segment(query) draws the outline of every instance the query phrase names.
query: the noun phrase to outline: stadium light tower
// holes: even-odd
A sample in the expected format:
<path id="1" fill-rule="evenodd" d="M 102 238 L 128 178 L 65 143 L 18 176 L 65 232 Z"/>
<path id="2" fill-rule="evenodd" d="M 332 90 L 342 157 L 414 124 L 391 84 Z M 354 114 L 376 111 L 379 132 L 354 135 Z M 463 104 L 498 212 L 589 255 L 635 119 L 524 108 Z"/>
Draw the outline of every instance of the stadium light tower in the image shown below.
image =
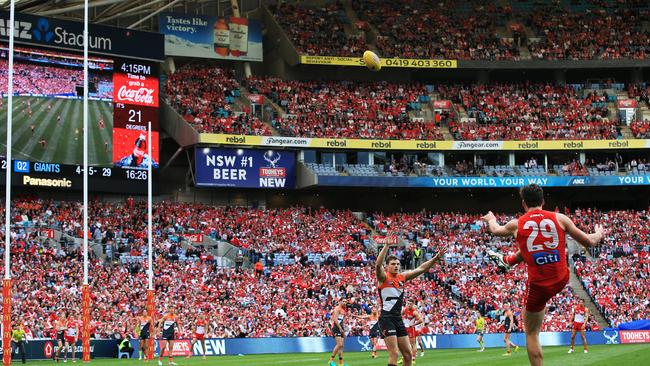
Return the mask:
<path id="1" fill-rule="evenodd" d="M 88 16 L 88 0 L 84 0 L 84 32 L 83 63 L 83 151 L 83 232 L 83 273 L 82 296 L 82 330 L 81 334 L 82 346 L 82 356 L 83 362 L 90 362 L 90 303 L 91 299 L 88 281 L 88 238 L 89 234 L 88 219 L 88 41 L 89 37 Z"/>
<path id="2" fill-rule="evenodd" d="M 11 230 L 10 223 L 11 215 L 10 211 L 11 193 L 12 151 L 12 124 L 13 82 L 14 60 L 13 56 L 14 50 L 14 39 L 15 27 L 9 26 L 8 74 L 8 80 L 7 123 L 7 132 L 6 145 L 7 149 L 6 158 L 5 215 L 5 274 L 3 282 L 3 307 L 2 336 L 3 366 L 7 366 L 11 364 L 11 335 L 12 331 L 11 312 L 12 303 L 11 295 L 12 285 L 10 267 L 10 252 Z M 15 0 L 11 0 L 10 7 L 10 15 L 9 24 L 14 24 L 15 14 Z"/>

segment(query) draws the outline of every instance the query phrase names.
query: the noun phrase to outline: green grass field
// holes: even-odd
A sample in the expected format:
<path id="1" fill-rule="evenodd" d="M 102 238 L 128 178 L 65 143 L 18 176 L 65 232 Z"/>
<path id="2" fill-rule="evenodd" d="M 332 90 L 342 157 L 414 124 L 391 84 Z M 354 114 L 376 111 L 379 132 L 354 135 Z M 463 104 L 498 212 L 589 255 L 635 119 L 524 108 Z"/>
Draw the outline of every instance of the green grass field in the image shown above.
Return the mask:
<path id="1" fill-rule="evenodd" d="M 590 346 L 590 354 L 583 354 L 580 345 L 576 348 L 578 352 L 571 354 L 567 354 L 568 347 L 544 347 L 545 365 L 577 366 L 588 365 L 614 365 L 618 366 L 635 365 L 648 365 L 650 358 L 650 344 L 640 344 L 638 345 L 610 345 Z M 528 365 L 528 360 L 524 347 L 510 357 L 503 357 L 504 350 L 500 348 L 492 348 L 480 353 L 475 349 L 454 349 L 427 351 L 423 358 L 418 358 L 416 366 L 448 365 L 452 366 L 463 365 L 482 365 L 486 366 L 509 365 Z M 181 366 L 206 366 L 210 365 L 231 366 L 254 365 L 254 366 L 275 365 L 327 366 L 329 354 L 305 353 L 301 354 L 231 356 L 209 357 L 205 360 L 195 356 L 191 359 L 179 358 L 173 360 Z M 345 353 L 345 362 L 350 366 L 387 365 L 387 352 L 380 352 L 377 359 L 371 359 L 369 351 L 362 353 Z M 130 365 L 137 364 L 137 360 L 100 359 L 91 361 L 91 365 L 104 366 Z M 31 361 L 29 365 L 52 365 L 54 361 Z M 145 365 L 157 366 L 157 362 L 150 362 Z M 162 364 L 167 365 L 167 358 Z"/>
<path id="2" fill-rule="evenodd" d="M 81 164 L 83 160 L 83 104 L 82 100 L 70 99 L 35 97 L 13 97 L 13 135 L 12 150 L 14 159 L 71 164 Z M 113 110 L 111 102 L 89 101 L 89 162 L 93 165 L 111 165 L 112 155 L 112 140 Z M 4 155 L 6 144 L 7 99 L 5 96 L 0 112 L 0 154 Z M 27 113 L 27 101 L 31 102 L 32 118 Z M 105 123 L 105 128 L 101 129 L 97 125 L 101 117 Z M 45 148 L 38 142 L 44 137 L 48 142 Z M 31 126 L 32 122 L 36 126 L 32 135 Z M 57 118 L 60 114 L 61 122 L 57 124 Z M 108 141 L 108 149 L 105 148 L 104 141 Z M 50 104 L 52 109 L 47 110 Z"/>

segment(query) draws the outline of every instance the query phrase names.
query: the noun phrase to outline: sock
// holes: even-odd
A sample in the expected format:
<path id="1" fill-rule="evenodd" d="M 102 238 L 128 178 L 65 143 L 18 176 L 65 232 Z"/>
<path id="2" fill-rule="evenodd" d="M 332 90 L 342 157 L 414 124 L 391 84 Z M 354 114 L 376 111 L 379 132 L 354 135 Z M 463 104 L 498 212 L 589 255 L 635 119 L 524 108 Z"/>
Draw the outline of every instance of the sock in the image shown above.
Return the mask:
<path id="1" fill-rule="evenodd" d="M 343 365 L 344 364 L 343 359 L 342 357 L 339 357 L 339 365 Z"/>
<path id="2" fill-rule="evenodd" d="M 483 344 L 484 346 L 484 341 L 482 340 L 480 341 L 479 342 L 479 343 L 482 349 L 484 347 Z"/>
<path id="3" fill-rule="evenodd" d="M 171 364 L 173 361 L 173 357 L 169 357 L 169 363 Z"/>
<path id="4" fill-rule="evenodd" d="M 517 255 L 515 254 L 511 254 L 513 255 L 509 255 L 504 258 L 505 261 L 508 265 L 512 266 L 516 264 L 517 264 Z"/>
<path id="5" fill-rule="evenodd" d="M 331 357 L 330 355 L 330 361 L 333 361 L 335 357 L 333 354 Z"/>

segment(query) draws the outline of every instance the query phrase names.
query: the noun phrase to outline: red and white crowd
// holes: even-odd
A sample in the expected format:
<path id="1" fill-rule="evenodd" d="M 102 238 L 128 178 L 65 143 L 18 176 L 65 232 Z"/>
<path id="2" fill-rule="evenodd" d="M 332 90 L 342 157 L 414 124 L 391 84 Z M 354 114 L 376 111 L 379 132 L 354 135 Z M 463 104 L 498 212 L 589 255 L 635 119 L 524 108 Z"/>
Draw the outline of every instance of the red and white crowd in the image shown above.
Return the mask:
<path id="1" fill-rule="evenodd" d="M 380 234 L 398 235 L 405 246 L 393 250 L 407 268 L 411 268 L 436 252 L 441 245 L 449 247 L 444 262 L 407 287 L 407 297 L 413 298 L 428 317 L 428 327 L 432 333 L 472 333 L 476 310 L 486 315 L 488 332 L 497 332 L 504 302 L 510 302 L 518 315 L 521 310 L 526 278 L 524 266 L 519 266 L 503 275 L 487 260 L 487 250 L 514 251 L 514 243 L 495 239 L 487 233 L 478 216 L 469 214 L 420 212 L 389 214 L 373 213 L 363 222 L 350 212 L 299 207 L 283 209 L 254 209 L 238 207 L 216 207 L 199 204 L 162 202 L 154 206 L 154 272 L 158 311 L 163 313 L 168 305 L 176 305 L 187 337 L 193 330 L 194 321 L 201 312 L 209 315 L 208 336 L 224 337 L 326 336 L 329 314 L 340 297 L 349 297 L 351 313 L 364 314 L 378 305 L 372 267 L 374 256 L 367 248 L 370 233 L 366 223 Z M 58 229 L 80 237 L 81 207 L 79 203 L 22 198 L 15 200 L 13 207 L 12 273 L 14 280 L 14 317 L 25 323 L 34 336 L 49 336 L 54 318 L 64 311 L 78 319 L 80 312 L 82 264 L 78 245 L 49 243 L 37 234 L 41 227 Z M 135 318 L 145 307 L 146 283 L 145 204 L 129 200 L 125 202 L 93 202 L 89 211 L 92 239 L 116 256 L 91 256 L 90 283 L 93 294 L 93 333 L 102 337 L 114 337 L 135 331 Z M 598 257 L 579 261 L 574 270 L 611 324 L 650 317 L 645 290 L 648 286 L 648 223 L 649 211 L 613 211 L 578 210 L 568 213 L 582 229 L 590 230 L 596 222 L 605 224 L 608 234 Z M 240 246 L 252 261 L 261 263 L 262 271 L 217 267 L 208 248 L 195 243 L 195 249 L 186 248 L 173 238 L 191 230 Z M 566 289 L 549 303 L 544 330 L 555 331 L 568 329 L 570 309 L 577 298 L 571 289 Z M 364 320 L 349 319 L 347 324 L 352 335 L 368 333 Z M 273 258 L 285 253 L 296 260 L 282 263 Z M 106 260 L 119 256 L 134 257 L 132 261 Z M 308 254 L 322 254 L 321 260 L 312 261 Z M 510 217 L 501 215 L 498 220 L 504 221 Z"/>
<path id="2" fill-rule="evenodd" d="M 454 121 L 450 122 L 450 130 L 457 140 L 541 140 L 574 139 L 614 139 L 619 135 L 617 128 L 617 118 L 608 115 L 606 104 L 607 96 L 594 93 L 583 96 L 582 93 L 569 86 L 562 86 L 543 83 L 529 83 L 523 84 L 510 83 L 506 84 L 466 85 L 440 85 L 439 90 L 444 97 L 460 105 L 467 111 L 470 121 L 464 122 Z"/>
<path id="3" fill-rule="evenodd" d="M 417 121 L 409 117 L 410 103 L 419 103 L 420 96 L 427 96 L 426 88 L 420 84 L 400 84 L 384 82 L 369 82 L 301 81 L 254 77 L 247 80 L 247 85 L 249 89 L 268 96 L 285 110 L 285 115 L 277 118 L 272 122 L 283 136 L 316 137 L 363 138 L 398 139 L 417 139 L 440 140 L 442 135 L 433 121 Z"/>
<path id="4" fill-rule="evenodd" d="M 406 0 L 398 1 L 365 0 L 351 2 L 359 18 L 375 26 L 379 33 L 376 44 L 379 54 L 383 57 L 426 59 L 475 60 L 519 60 L 519 46 L 510 38 L 502 38 L 497 35 L 497 26 L 505 24 L 504 20 L 507 15 L 507 10 L 497 4 L 484 2 L 469 5 L 468 9 L 459 12 L 460 4 L 451 0 L 434 2 Z"/>
<path id="5" fill-rule="evenodd" d="M 520 47 L 527 47 L 531 58 L 535 60 L 645 59 L 650 55 L 650 34 L 643 24 L 649 13 L 642 1 L 602 2 L 579 4 L 531 4 L 527 10 L 509 3 L 440 1 L 432 2 L 409 0 L 392 1 L 362 0 L 352 2 L 351 7 L 359 21 L 351 25 L 349 12 L 340 1 L 319 7 L 292 5 L 270 6 L 276 19 L 301 54 L 324 56 L 360 56 L 373 43 L 381 56 L 418 59 L 489 60 L 521 60 Z M 368 39 L 374 39 L 366 44 L 366 34 L 358 34 L 355 29 L 372 30 Z"/>
<path id="6" fill-rule="evenodd" d="M 650 299 L 647 294 L 650 283 L 650 210 L 637 211 L 633 210 L 613 211 L 602 211 L 591 209 L 576 211 L 574 217 L 578 224 L 591 228 L 596 223 L 606 223 L 607 233 L 604 245 L 601 246 L 596 258 L 589 260 L 577 260 L 575 273 L 580 279 L 599 309 L 605 316 L 612 326 L 633 320 L 650 318 Z"/>
<path id="7" fill-rule="evenodd" d="M 331 3 L 320 7 L 305 7 L 283 2 L 270 8 L 280 25 L 300 54 L 323 56 L 357 56 L 365 51 L 365 38 L 346 34 L 346 26 L 352 31 L 350 23 L 346 15 L 342 4 L 338 2 Z"/>
<path id="8" fill-rule="evenodd" d="M 169 99 L 170 104 L 179 112 L 181 116 L 199 132 L 204 133 L 219 133 L 253 135 L 271 135 L 270 128 L 257 117 L 250 114 L 250 108 L 245 106 L 239 111 L 234 111 L 235 99 L 239 92 L 239 84 L 234 75 L 234 69 L 191 65 L 180 69 L 169 76 L 165 85 L 165 92 Z"/>

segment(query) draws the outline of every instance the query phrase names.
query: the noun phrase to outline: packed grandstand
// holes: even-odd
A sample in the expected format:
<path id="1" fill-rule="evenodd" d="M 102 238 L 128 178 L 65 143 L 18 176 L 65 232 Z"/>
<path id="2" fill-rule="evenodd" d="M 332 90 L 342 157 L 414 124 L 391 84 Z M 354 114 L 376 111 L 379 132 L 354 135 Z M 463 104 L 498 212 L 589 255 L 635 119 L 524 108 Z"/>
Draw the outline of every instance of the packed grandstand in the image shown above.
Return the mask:
<path id="1" fill-rule="evenodd" d="M 349 299 L 348 313 L 362 317 L 381 307 L 373 265 L 388 237 L 397 242 L 392 251 L 404 269 L 414 269 L 446 247 L 441 263 L 404 286 L 407 295 L 424 315 L 428 334 L 473 334 L 477 313 L 486 317 L 486 333 L 504 333 L 505 304 L 510 303 L 521 332 L 528 277 L 524 264 L 505 272 L 493 263 L 490 252 L 515 253 L 515 239 L 494 237 L 481 217 L 495 203 L 499 223 L 521 216 L 518 198 L 469 185 L 451 188 L 412 190 L 394 181 L 439 178 L 567 178 L 549 190 L 568 202 L 546 209 L 566 215 L 587 233 L 604 224 L 604 241 L 592 250 L 572 249 L 568 260 L 572 282 L 547 303 L 543 332 L 571 331 L 573 308 L 583 298 L 598 312 L 585 326 L 592 331 L 650 318 L 650 205 L 649 196 L 650 85 L 642 80 L 649 70 L 620 72 L 570 65 L 567 78 L 531 66 L 530 75 L 516 67 L 489 78 L 482 74 L 437 77 L 426 73 L 371 73 L 364 68 L 291 64 L 289 57 L 274 55 L 279 66 L 244 67 L 241 61 L 217 61 L 181 56 L 161 67 L 160 87 L 161 123 L 161 162 L 153 213 L 153 272 L 157 319 L 174 306 L 184 331 L 177 338 L 192 338 L 201 314 L 208 314 L 207 338 L 330 337 L 333 311 L 341 299 Z M 503 62 L 578 62 L 643 61 L 650 58 L 650 3 L 643 1 L 499 1 L 331 1 L 318 6 L 278 1 L 265 2 L 264 8 L 291 56 L 335 56 L 357 58 L 368 48 L 387 58 L 482 61 L 484 70 Z M 65 312 L 73 319 L 81 319 L 83 204 L 73 195 L 21 186 L 11 199 L 11 232 L 12 314 L 32 338 L 56 338 L 57 320 Z M 92 338 L 123 339 L 127 334 L 137 338 L 139 316 L 146 310 L 148 252 L 146 191 L 112 193 L 96 192 L 88 206 L 92 300 Z M 260 189 L 244 191 L 237 185 L 198 186 L 198 155 L 213 148 L 233 148 L 239 156 L 257 146 L 267 164 L 254 172 L 260 177 L 286 174 L 263 150 L 295 151 L 298 183 L 280 193 Z M 19 48 L 14 66 L 14 93 L 19 96 L 78 99 L 83 73 L 77 54 Z M 253 136 L 289 138 L 291 143 L 315 138 L 430 142 L 434 148 L 351 149 L 260 143 L 236 139 Z M 112 61 L 95 57 L 91 66 L 92 97 L 117 102 Z M 504 149 L 500 143 L 511 142 L 580 142 L 580 148 Z M 1 117 L 6 117 L 7 49 L 0 46 Z M 349 317 L 345 319 L 348 336 L 371 336 L 367 319 Z M 494 142 L 496 148 L 437 148 L 435 142 Z M 633 184 L 587 184 L 590 178 L 632 178 L 649 178 Z M 146 138 L 129 136 L 127 154 L 143 156 Z M 582 149 L 582 143 L 617 140 L 622 146 Z M 335 189 L 318 182 L 324 177 L 333 178 Z M 334 178 L 357 178 L 350 187 Z M 635 106 L 631 117 L 621 101 Z M 434 194 L 441 204 L 429 207 Z"/>
<path id="2" fill-rule="evenodd" d="M 188 303 L 179 314 L 189 325 L 195 320 L 197 308 L 212 315 L 208 335 L 219 337 L 326 336 L 328 316 L 338 298 L 353 297 L 352 311 L 362 315 L 377 306 L 379 300 L 371 281 L 374 253 L 367 249 L 374 235 L 396 234 L 405 245 L 395 253 L 411 269 L 444 245 L 449 248 L 442 267 L 410 285 L 407 290 L 428 316 L 432 334 L 473 333 L 473 312 L 478 310 L 488 318 L 488 332 L 497 332 L 503 303 L 509 301 L 518 309 L 525 289 L 525 272 L 523 267 L 503 276 L 488 260 L 487 250 L 511 247 L 510 241 L 494 240 L 487 232 L 478 215 L 424 211 L 408 213 L 368 213 L 367 219 L 360 220 L 347 211 L 295 207 L 283 209 L 258 209 L 161 202 L 153 208 L 155 240 L 155 287 L 165 304 Z M 14 250 L 16 303 L 14 316 L 22 318 L 36 337 L 47 336 L 54 330 L 52 320 L 62 308 L 79 315 L 80 250 L 70 239 L 81 235 L 80 203 L 28 198 L 14 199 Z M 91 281 L 95 311 L 94 335 L 98 338 L 130 333 L 145 305 L 146 279 L 143 263 L 146 259 L 146 202 L 123 202 L 92 202 L 90 210 L 92 240 L 99 246 L 91 265 Z M 601 211 L 594 209 L 564 211 L 586 230 L 596 222 L 604 222 L 609 234 L 595 262 L 577 254 L 575 272 L 611 326 L 649 316 L 647 298 L 642 298 L 650 276 L 648 264 L 650 210 Z M 207 246 L 197 243 L 181 245 L 184 235 L 197 233 L 236 245 L 252 263 L 261 262 L 262 272 L 238 268 L 220 268 Z M 544 330 L 561 331 L 569 326 L 568 312 L 577 299 L 570 287 L 550 302 Z M 43 230 L 53 228 L 71 236 L 68 244 L 53 245 L 38 234 Z M 361 320 L 351 320 L 350 335 L 367 335 L 369 330 Z M 414 257 L 415 249 L 423 250 L 424 257 Z"/>

